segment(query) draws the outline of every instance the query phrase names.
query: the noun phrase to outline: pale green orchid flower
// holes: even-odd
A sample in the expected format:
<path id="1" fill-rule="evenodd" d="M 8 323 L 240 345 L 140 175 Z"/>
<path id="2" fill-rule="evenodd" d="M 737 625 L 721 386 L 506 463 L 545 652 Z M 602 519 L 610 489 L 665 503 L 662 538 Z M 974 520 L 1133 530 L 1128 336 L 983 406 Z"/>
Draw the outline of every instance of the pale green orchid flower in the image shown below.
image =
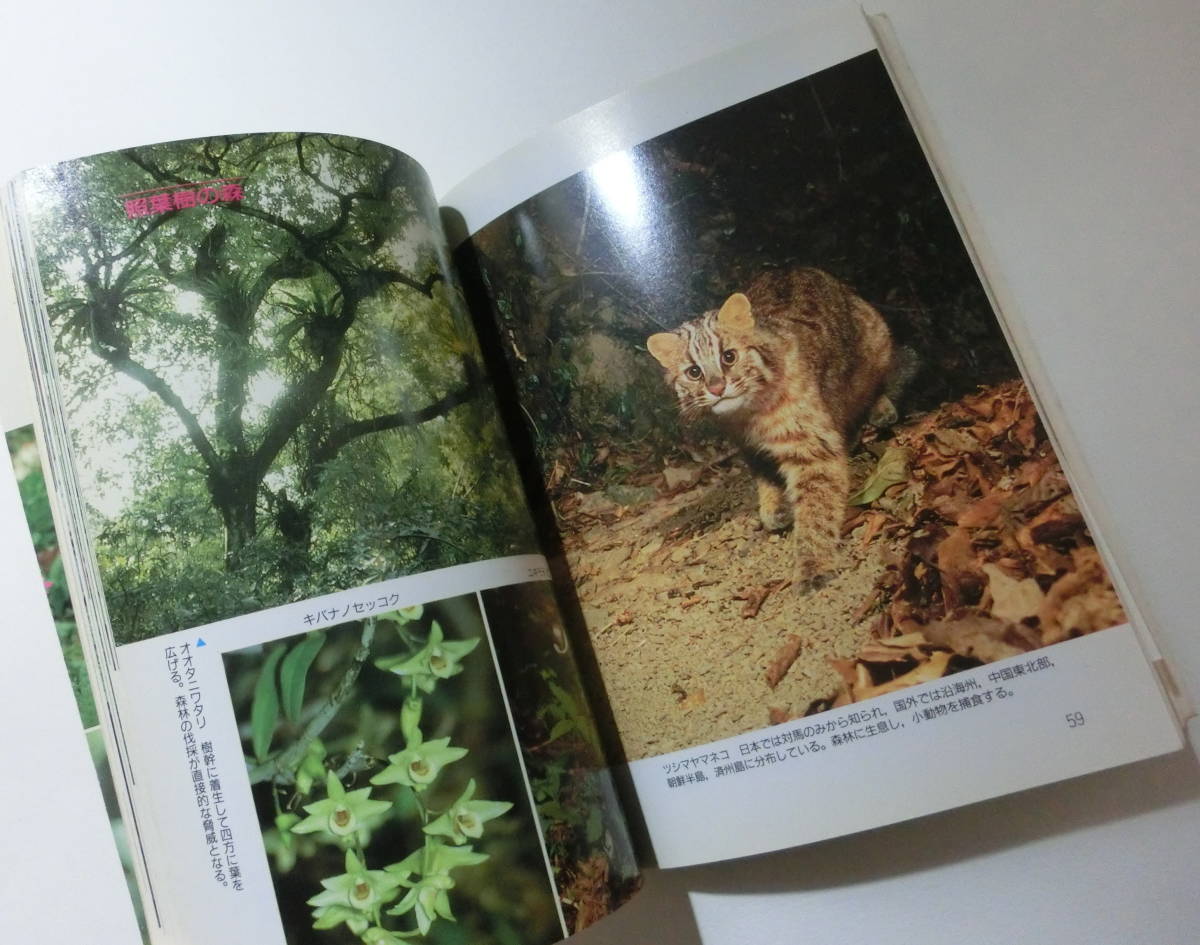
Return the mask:
<path id="1" fill-rule="evenodd" d="M 406 607 L 402 607 L 379 616 L 380 620 L 393 622 L 399 624 L 403 624 L 419 620 L 423 614 L 423 605 L 418 604 L 413 606 Z"/>
<path id="2" fill-rule="evenodd" d="M 420 731 L 414 730 L 413 735 L 409 738 L 405 749 L 388 757 L 389 764 L 370 779 L 373 785 L 402 784 L 422 792 L 431 785 L 445 766 L 467 756 L 467 749 L 449 745 L 449 737 L 423 742 Z"/>
<path id="3" fill-rule="evenodd" d="M 484 823 L 502 815 L 514 806 L 509 802 L 480 800 L 472 800 L 476 786 L 472 778 L 462 794 L 446 812 L 423 828 L 425 833 L 434 836 L 443 836 L 460 845 L 483 836 Z"/>
<path id="4" fill-rule="evenodd" d="M 361 934 L 362 941 L 367 945 L 409 945 L 409 940 L 416 936 L 416 932 L 401 933 L 389 931 L 376 925 Z"/>
<path id="5" fill-rule="evenodd" d="M 386 867 L 388 871 L 397 875 L 401 884 L 410 890 L 397 905 L 388 910 L 388 914 L 399 916 L 412 911 L 421 935 L 427 934 L 434 920 L 439 917 L 454 921 L 448 894 L 455 884 L 448 872 L 456 867 L 480 864 L 487 860 L 489 855 L 475 852 L 469 847 L 450 847 L 443 842 L 430 837 L 422 850 L 416 851 L 399 863 Z M 420 879 L 413 881 L 410 877 L 415 873 L 420 873 Z"/>
<path id="6" fill-rule="evenodd" d="M 446 641 L 440 623 L 434 621 L 431 627 L 430 634 L 425 646 L 412 655 L 387 657 L 375 661 L 375 666 L 382 670 L 411 679 L 414 686 L 427 693 L 432 693 L 438 679 L 447 679 L 462 672 L 461 660 L 479 644 L 479 638 L 462 641 Z"/>
<path id="7" fill-rule="evenodd" d="M 381 907 L 395 897 L 401 884 L 399 878 L 383 870 L 367 870 L 352 850 L 346 852 L 345 873 L 321 880 L 324 890 L 308 900 L 308 904 L 314 907 L 314 928 L 324 929 L 345 923 L 355 935 L 361 935 L 376 921 Z"/>
<path id="8" fill-rule="evenodd" d="M 344 845 L 356 842 L 361 846 L 367 843 L 372 822 L 390 808 L 389 802 L 370 799 L 370 787 L 347 792 L 333 771 L 329 771 L 326 778 L 327 798 L 302 807 L 309 816 L 290 827 L 292 833 L 303 834 L 322 832 L 335 842 Z"/>

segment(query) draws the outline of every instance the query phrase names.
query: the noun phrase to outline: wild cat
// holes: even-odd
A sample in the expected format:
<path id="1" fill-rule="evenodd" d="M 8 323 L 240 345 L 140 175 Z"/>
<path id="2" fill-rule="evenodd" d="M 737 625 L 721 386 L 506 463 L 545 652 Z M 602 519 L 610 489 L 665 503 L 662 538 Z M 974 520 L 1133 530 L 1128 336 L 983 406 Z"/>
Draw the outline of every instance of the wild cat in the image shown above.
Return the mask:
<path id="1" fill-rule="evenodd" d="M 793 525 L 797 551 L 797 581 L 807 588 L 820 583 L 835 566 L 839 533 L 849 492 L 848 445 L 864 415 L 877 425 L 888 426 L 898 418 L 891 400 L 905 371 L 887 326 L 877 311 L 838 279 L 816 268 L 764 272 L 719 307 L 647 340 L 647 349 L 659 362 L 686 418 L 709 410 L 738 443 L 757 484 L 759 515 L 765 529 L 779 531 Z"/>

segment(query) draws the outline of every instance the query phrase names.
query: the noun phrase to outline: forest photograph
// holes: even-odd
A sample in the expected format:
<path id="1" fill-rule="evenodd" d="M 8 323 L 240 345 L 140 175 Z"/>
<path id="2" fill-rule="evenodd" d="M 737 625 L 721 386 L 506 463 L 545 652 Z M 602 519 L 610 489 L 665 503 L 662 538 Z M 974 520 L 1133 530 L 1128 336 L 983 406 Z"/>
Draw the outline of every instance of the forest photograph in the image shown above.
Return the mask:
<path id="1" fill-rule="evenodd" d="M 547 852 L 560 894 L 566 926 L 572 935 L 591 925 L 624 903 L 641 885 L 634 847 L 575 648 L 570 644 L 557 600 L 550 583 L 530 582 L 482 591 L 481 596 L 514 725 L 523 749 L 526 770 L 543 830 Z"/>
<path id="2" fill-rule="evenodd" d="M 224 654 L 225 670 L 284 929 L 290 945 L 392 945 L 413 941 L 441 945 L 540 945 L 565 937 L 547 864 L 496 672 L 476 594 L 391 611 Z"/>
<path id="3" fill-rule="evenodd" d="M 880 58 L 871 52 L 620 151 L 518 205 L 474 235 L 464 255 L 492 309 L 490 347 L 502 351 L 525 443 L 549 500 L 546 531 L 558 535 L 579 605 L 572 611 L 595 652 L 624 752 L 631 761 L 673 751 L 866 699 L 1122 623 L 1125 616 L 1028 389 Z"/>
<path id="4" fill-rule="evenodd" d="M 6 438 L 9 454 L 21 498 L 25 518 L 41 572 L 50 610 L 82 725 L 85 730 L 95 727 L 99 720 L 83 649 L 67 583 L 50 504 L 44 472 L 32 425 L 27 425 L 7 431 Z"/>
<path id="5" fill-rule="evenodd" d="M 113 152 L 29 172 L 23 181 L 23 200 L 33 235 L 71 454 L 51 457 L 77 482 L 115 640 L 125 643 L 388 577 L 532 550 L 531 529 L 458 284 L 450 271 L 434 200 L 421 168 L 398 151 L 358 139 L 318 134 L 264 134 L 200 139 Z"/>

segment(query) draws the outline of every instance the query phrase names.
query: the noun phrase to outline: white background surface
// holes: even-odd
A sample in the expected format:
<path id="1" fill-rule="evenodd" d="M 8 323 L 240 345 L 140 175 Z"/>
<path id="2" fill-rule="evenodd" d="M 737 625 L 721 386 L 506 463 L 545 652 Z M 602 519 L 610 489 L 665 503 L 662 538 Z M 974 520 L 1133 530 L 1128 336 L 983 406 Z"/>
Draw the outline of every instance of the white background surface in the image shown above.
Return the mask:
<path id="1" fill-rule="evenodd" d="M 1200 324 L 1195 307 L 1200 294 L 1200 7 L 1191 0 L 1116 3 L 1073 0 L 877 0 L 873 7 L 889 12 L 963 184 L 977 211 L 1096 485 L 1091 496 L 1123 566 L 1192 698 L 1200 695 L 1200 588 L 1195 541 L 1200 425 Z M 0 179 L 36 163 L 149 141 L 230 131 L 311 128 L 375 137 L 411 152 L 430 170 L 438 192 L 545 126 L 634 84 L 786 26 L 805 5 L 791 0 L 690 0 L 417 4 L 398 2 L 219 2 L 175 7 L 135 0 L 116 6 L 80 2 L 8 5 L 0 22 Z M 646 895 L 578 940 L 585 943 L 972 943 L 1187 943 L 1200 937 L 1195 857 L 1200 854 L 1200 769 L 1186 753 L 873 832 L 748 861 L 650 875 Z M 28 875 L 27 909 L 4 918 L 13 941 L 66 941 L 69 921 L 82 923 L 77 941 L 97 942 L 73 892 L 45 874 Z M 1 840 L 8 871 L 22 868 L 10 835 Z M 71 837 L 54 837 L 52 820 L 45 841 L 69 855 Z M 21 774 L 55 781 L 56 772 L 44 764 Z"/>
<path id="2" fill-rule="evenodd" d="M 0 750 L 7 763 L 0 785 L 0 810 L 4 811 L 0 847 L 5 866 L 0 871 L 0 919 L 5 925 L 2 941 L 93 941 L 99 943 L 137 943 L 140 939 L 96 776 L 41 583 L 41 572 L 28 538 L 23 509 L 13 476 L 0 476 L 0 532 L 26 536 L 23 544 L 0 543 L 0 597 L 4 607 L 0 626 L 5 648 L 0 663 Z M 0 280 L 7 277 L 7 267 L 0 261 Z"/>

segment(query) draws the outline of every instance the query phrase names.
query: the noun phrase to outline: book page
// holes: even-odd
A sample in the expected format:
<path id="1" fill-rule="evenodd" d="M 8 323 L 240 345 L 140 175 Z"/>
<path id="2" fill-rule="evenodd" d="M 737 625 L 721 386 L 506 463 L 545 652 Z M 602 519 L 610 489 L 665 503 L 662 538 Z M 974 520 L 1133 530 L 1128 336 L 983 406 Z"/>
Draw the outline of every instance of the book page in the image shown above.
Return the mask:
<path id="1" fill-rule="evenodd" d="M 660 864 L 676 865 L 754 853 L 878 825 L 1178 748 L 1180 734 L 1147 659 L 1154 655 L 1130 601 L 1121 601 L 1029 384 L 864 23 L 831 14 L 809 31 L 796 31 L 788 78 L 731 103 L 723 91 L 745 70 L 760 79 L 787 69 L 786 36 L 596 107 L 545 136 L 451 193 L 473 234 L 462 250 L 462 269 L 474 266 L 508 370 L 566 563 Z M 515 168 L 518 158 L 549 173 L 535 186 Z M 490 219 L 507 188 L 511 208 Z"/>
<path id="2" fill-rule="evenodd" d="M 477 942 L 554 942 L 602 917 L 635 891 L 638 874 L 627 831 L 448 254 L 426 176 L 410 158 L 381 144 L 331 135 L 278 133 L 201 139 L 133 148 L 30 171 L 9 189 L 9 207 L 37 405 L 37 426 L 65 571 L 126 816 L 152 941 L 391 942 L 463 936 Z"/>

